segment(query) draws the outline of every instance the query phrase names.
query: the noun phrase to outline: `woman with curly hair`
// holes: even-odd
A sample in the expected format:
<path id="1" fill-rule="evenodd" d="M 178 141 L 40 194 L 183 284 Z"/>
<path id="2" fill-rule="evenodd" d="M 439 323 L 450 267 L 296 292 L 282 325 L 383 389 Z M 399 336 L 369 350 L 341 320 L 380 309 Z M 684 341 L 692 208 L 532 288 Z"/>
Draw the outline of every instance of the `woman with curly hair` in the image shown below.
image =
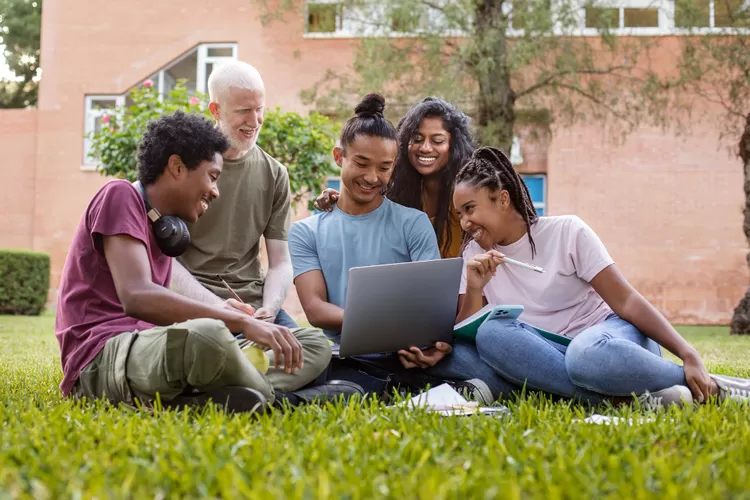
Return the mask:
<path id="1" fill-rule="evenodd" d="M 450 103 L 435 97 L 427 97 L 410 108 L 397 125 L 398 159 L 391 179 L 384 194 L 391 200 L 401 205 L 421 210 L 427 214 L 435 230 L 442 258 L 461 256 L 463 234 L 458 217 L 452 205 L 454 179 L 458 171 L 470 157 L 475 147 L 468 116 Z M 338 199 L 339 193 L 333 189 L 326 189 L 314 203 L 318 210 L 330 211 Z"/>

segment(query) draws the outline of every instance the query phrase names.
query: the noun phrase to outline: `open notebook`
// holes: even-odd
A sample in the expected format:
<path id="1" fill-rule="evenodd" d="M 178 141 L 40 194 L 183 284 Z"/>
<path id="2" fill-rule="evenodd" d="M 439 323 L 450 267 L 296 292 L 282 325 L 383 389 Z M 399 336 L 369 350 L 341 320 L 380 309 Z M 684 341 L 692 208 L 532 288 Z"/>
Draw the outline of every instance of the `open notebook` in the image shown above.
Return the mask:
<path id="1" fill-rule="evenodd" d="M 478 329 L 487 321 L 491 321 L 495 319 L 517 319 L 523 310 L 523 306 L 515 305 L 487 305 L 479 311 L 463 321 L 454 326 L 454 336 L 465 339 L 474 341 L 476 337 Z M 533 328 L 544 337 L 559 344 L 567 346 L 573 339 L 551 332 L 547 331 L 529 324 Z"/>

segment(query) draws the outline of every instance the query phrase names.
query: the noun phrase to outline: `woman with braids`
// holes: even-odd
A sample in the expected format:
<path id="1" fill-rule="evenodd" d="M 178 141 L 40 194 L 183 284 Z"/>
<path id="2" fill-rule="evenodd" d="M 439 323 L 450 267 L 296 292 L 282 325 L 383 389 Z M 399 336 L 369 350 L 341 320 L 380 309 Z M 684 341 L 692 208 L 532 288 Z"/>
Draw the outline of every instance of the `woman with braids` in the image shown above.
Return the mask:
<path id="1" fill-rule="evenodd" d="M 576 216 L 538 217 L 526 186 L 505 155 L 498 149 L 485 147 L 477 150 L 456 176 L 453 199 L 463 229 L 471 239 L 462 254 L 466 264 L 461 282 L 458 321 L 462 321 L 488 304 L 522 304 L 525 310 L 519 320 L 495 320 L 488 322 L 479 329 L 476 342 L 480 357 L 505 379 L 532 389 L 596 404 L 604 400 L 619 403 L 631 401 L 634 393 L 643 404 L 652 407 L 706 401 L 712 396 L 724 399 L 747 400 L 750 395 L 750 381 L 708 373 L 697 351 L 683 339 L 662 315 L 627 282 L 593 230 Z M 567 347 L 546 339 L 533 327 L 558 333 L 573 340 Z M 541 266 L 545 272 L 539 273 L 504 263 L 506 257 Z M 661 345 L 683 360 L 683 366 L 661 358 Z"/>
<path id="2" fill-rule="evenodd" d="M 440 253 L 443 258 L 460 256 L 463 239 L 463 235 L 458 217 L 452 206 L 453 181 L 458 170 L 469 158 L 475 146 L 470 130 L 469 118 L 453 105 L 439 98 L 428 97 L 412 107 L 398 123 L 398 159 L 386 191 L 388 199 L 404 206 L 421 210 L 427 214 L 436 232 Z M 314 203 L 319 210 L 330 211 L 340 195 L 336 190 L 326 189 Z"/>

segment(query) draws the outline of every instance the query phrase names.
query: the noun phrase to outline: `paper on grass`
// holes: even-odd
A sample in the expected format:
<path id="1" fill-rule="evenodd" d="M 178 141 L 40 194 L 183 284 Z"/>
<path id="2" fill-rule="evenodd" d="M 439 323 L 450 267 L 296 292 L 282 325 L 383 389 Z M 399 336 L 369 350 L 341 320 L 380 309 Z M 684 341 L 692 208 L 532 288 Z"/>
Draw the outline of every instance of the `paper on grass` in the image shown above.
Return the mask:
<path id="1" fill-rule="evenodd" d="M 624 424 L 632 426 L 636 424 L 641 425 L 657 421 L 654 417 L 642 418 L 635 420 L 631 418 L 627 419 L 620 417 L 614 417 L 597 414 L 594 414 L 582 420 L 577 419 L 572 421 L 575 422 L 591 423 L 601 425 L 615 425 Z"/>
<path id="2" fill-rule="evenodd" d="M 446 416 L 457 415 L 467 415 L 479 413 L 491 414 L 508 412 L 507 408 L 503 407 L 480 407 L 478 403 L 468 401 L 456 391 L 449 384 L 442 384 L 408 400 L 397 405 L 398 406 L 407 406 L 411 408 L 425 408 L 430 411 L 434 411 Z"/>

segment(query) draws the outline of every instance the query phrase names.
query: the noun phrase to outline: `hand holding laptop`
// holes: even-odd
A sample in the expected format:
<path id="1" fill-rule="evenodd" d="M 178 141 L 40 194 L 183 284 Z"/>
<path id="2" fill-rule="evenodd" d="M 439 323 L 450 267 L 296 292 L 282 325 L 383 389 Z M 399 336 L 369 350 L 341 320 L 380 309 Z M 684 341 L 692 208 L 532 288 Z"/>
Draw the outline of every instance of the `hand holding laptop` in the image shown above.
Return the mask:
<path id="1" fill-rule="evenodd" d="M 434 346 L 424 351 L 414 346 L 410 347 L 409 350 L 399 350 L 398 353 L 399 360 L 404 367 L 408 369 L 417 368 L 425 369 L 433 366 L 436 364 L 452 351 L 451 345 L 443 342 L 437 342 Z"/>

